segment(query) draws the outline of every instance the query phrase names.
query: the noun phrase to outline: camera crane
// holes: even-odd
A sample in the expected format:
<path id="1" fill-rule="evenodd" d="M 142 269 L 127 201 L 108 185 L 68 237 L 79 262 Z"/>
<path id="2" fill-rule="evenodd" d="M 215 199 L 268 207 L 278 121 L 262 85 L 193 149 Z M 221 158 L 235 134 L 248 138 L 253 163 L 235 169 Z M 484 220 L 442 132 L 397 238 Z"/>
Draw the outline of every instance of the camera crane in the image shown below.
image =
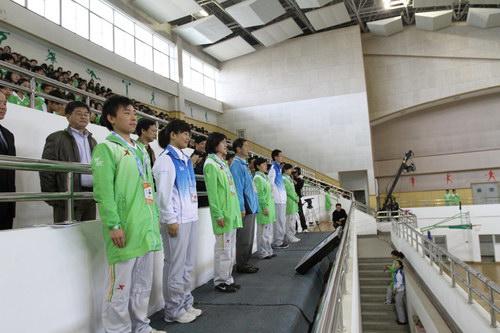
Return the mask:
<path id="1" fill-rule="evenodd" d="M 405 153 L 403 160 L 395 177 L 391 185 L 386 197 L 383 205 L 382 206 L 382 210 L 386 209 L 389 202 L 391 201 L 393 192 L 403 172 L 412 172 L 416 170 L 415 164 L 413 163 L 412 159 L 414 156 L 413 150 L 409 150 L 409 151 Z"/>

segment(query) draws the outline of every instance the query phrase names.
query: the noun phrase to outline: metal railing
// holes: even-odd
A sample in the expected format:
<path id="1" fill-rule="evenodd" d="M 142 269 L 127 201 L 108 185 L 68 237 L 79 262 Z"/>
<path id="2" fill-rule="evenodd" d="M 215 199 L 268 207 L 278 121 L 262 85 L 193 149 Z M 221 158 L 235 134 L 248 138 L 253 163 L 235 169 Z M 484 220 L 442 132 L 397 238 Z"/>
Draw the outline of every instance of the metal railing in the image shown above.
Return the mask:
<path id="1" fill-rule="evenodd" d="M 463 289 L 467 296 L 467 302 L 471 305 L 475 301 L 486 309 L 489 313 L 491 327 L 497 327 L 497 315 L 500 311 L 500 309 L 496 304 L 495 300 L 500 294 L 500 287 L 495 283 L 482 274 L 471 267 L 429 239 L 416 228 L 416 216 L 413 224 L 403 220 L 392 219 L 392 232 L 409 243 L 423 258 L 428 258 L 430 264 L 434 266 L 442 276 L 443 272 L 451 277 L 451 285 L 454 289 L 457 285 Z"/>
<path id="2" fill-rule="evenodd" d="M 349 268 L 347 262 L 350 256 L 351 236 L 351 227 L 350 229 L 351 220 L 356 204 L 352 202 L 348 215 L 347 221 L 343 227 L 341 241 L 339 246 L 337 252 L 321 302 L 318 309 L 318 313 L 313 326 L 312 333 L 339 333 L 344 331 L 343 318 L 343 309 L 342 305 L 344 296 L 346 292 L 346 274 Z"/>
<path id="3" fill-rule="evenodd" d="M 394 220 L 411 225 L 411 226 L 416 227 L 417 225 L 417 216 L 410 211 L 402 209 L 400 209 L 396 211 L 377 211 L 375 217 L 377 222 L 391 222 Z"/>

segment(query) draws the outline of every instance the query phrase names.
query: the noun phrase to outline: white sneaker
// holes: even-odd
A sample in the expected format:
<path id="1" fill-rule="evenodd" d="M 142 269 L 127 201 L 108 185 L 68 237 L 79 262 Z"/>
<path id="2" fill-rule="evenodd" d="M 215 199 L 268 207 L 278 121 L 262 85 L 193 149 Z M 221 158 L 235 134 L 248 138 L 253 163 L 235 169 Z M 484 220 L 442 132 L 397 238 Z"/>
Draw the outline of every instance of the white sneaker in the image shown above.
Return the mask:
<path id="1" fill-rule="evenodd" d="M 201 315 L 203 311 L 200 309 L 195 308 L 191 306 L 190 308 L 186 309 L 187 312 L 195 316 L 195 317 L 199 317 Z"/>
<path id="2" fill-rule="evenodd" d="M 294 243 L 296 243 L 300 241 L 300 239 L 294 236 L 291 238 L 289 238 L 289 242 Z"/>
<path id="3" fill-rule="evenodd" d="M 152 329 L 151 333 L 167 333 L 167 331 L 161 330 Z"/>
<path id="4" fill-rule="evenodd" d="M 184 324 L 184 323 L 188 323 L 193 322 L 196 318 L 197 317 L 188 312 L 186 312 L 181 316 L 172 320 L 165 319 L 166 322 L 176 322 Z"/>

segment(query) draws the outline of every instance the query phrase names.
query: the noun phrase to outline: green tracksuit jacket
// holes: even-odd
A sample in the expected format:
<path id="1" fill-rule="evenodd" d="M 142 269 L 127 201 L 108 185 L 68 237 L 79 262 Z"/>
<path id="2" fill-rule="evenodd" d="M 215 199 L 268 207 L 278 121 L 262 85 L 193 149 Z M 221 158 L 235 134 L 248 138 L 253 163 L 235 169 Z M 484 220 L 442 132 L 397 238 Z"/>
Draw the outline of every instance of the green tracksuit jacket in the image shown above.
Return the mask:
<path id="1" fill-rule="evenodd" d="M 209 154 L 205 162 L 203 170 L 208 197 L 213 229 L 214 234 L 218 235 L 229 232 L 234 229 L 242 227 L 242 222 L 239 202 L 233 178 L 227 163 L 214 154 Z M 222 218 L 224 219 L 224 227 L 220 227 L 216 222 Z"/>
<path id="2" fill-rule="evenodd" d="M 93 188 L 95 200 L 97 201 L 100 215 L 103 225 L 103 230 L 109 264 L 125 261 L 142 256 L 151 251 L 158 251 L 162 249 L 159 221 L 158 209 L 155 203 L 150 204 L 146 202 L 144 191 L 144 183 L 154 184 L 148 154 L 141 145 L 136 144 L 135 151 L 118 137 L 112 134 L 107 137 L 105 141 L 95 147 L 92 158 Z M 109 235 L 109 230 L 118 227 L 124 230 L 126 242 L 125 248 L 119 248 L 114 245 Z M 137 164 L 135 154 L 142 160 L 145 172 L 144 180 L 141 178 Z"/>
<path id="3" fill-rule="evenodd" d="M 288 175 L 284 174 L 283 177 L 286 192 L 287 196 L 286 209 L 286 215 L 292 215 L 296 213 L 298 213 L 298 204 L 299 198 L 295 190 L 294 184 L 292 180 Z"/>
<path id="4" fill-rule="evenodd" d="M 269 224 L 274 222 L 275 218 L 275 205 L 273 196 L 272 189 L 269 179 L 267 175 L 259 171 L 257 171 L 253 179 L 254 186 L 255 186 L 258 198 L 259 209 L 256 220 L 258 224 Z M 266 217 L 263 213 L 264 209 L 268 209 L 268 214 Z"/>

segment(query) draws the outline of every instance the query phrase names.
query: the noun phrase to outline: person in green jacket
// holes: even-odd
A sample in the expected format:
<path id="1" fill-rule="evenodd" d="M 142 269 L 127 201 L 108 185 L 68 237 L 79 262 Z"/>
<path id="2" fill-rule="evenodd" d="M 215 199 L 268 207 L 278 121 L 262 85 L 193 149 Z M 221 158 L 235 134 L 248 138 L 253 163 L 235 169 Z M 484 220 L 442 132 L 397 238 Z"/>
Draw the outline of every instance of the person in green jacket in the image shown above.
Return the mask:
<path id="1" fill-rule="evenodd" d="M 297 225 L 300 224 L 300 220 L 298 212 L 299 198 L 295 190 L 294 183 L 291 176 L 293 170 L 293 166 L 289 163 L 285 163 L 282 169 L 284 184 L 287 198 L 286 205 L 286 238 L 288 242 L 295 243 L 301 240 L 295 236 L 296 230 Z"/>
<path id="2" fill-rule="evenodd" d="M 253 183 L 257 193 L 259 208 L 257 215 L 257 256 L 262 259 L 270 259 L 276 256 L 273 252 L 272 246 L 273 236 L 273 224 L 275 220 L 275 205 L 270 181 L 267 175 L 267 161 L 263 158 L 259 157 L 254 160 L 254 166 L 256 170 L 255 174 L 253 178 Z"/>
<path id="3" fill-rule="evenodd" d="M 236 256 L 236 229 L 242 227 L 242 221 L 239 202 L 235 185 L 231 172 L 225 160 L 225 156 L 227 153 L 227 139 L 225 135 L 220 133 L 215 132 L 208 135 L 206 147 L 208 155 L 204 165 L 203 170 L 208 198 L 213 230 L 216 239 L 214 253 L 214 279 L 215 289 L 222 292 L 236 292 L 240 286 L 234 283 L 232 275 L 233 266 Z"/>
<path id="4" fill-rule="evenodd" d="M 452 203 L 452 197 L 449 189 L 446 189 L 444 197 L 445 204 L 446 206 L 450 206 Z"/>
<path id="5" fill-rule="evenodd" d="M 153 191 L 153 180 L 148 154 L 141 145 L 131 139 L 130 134 L 134 133 L 137 122 L 136 113 L 131 100 L 126 97 L 116 95 L 106 100 L 102 115 L 102 124 L 113 132 L 105 140 L 94 148 L 92 159 L 93 189 L 103 226 L 103 232 L 108 262 L 106 291 L 104 297 L 102 319 L 105 332 L 164 332 L 155 330 L 150 327 L 147 312 L 153 277 L 154 252 L 162 250 L 158 212 Z"/>
<path id="6" fill-rule="evenodd" d="M 460 196 L 457 194 L 455 189 L 453 189 L 452 192 L 450 199 L 451 203 L 451 205 L 455 205 L 458 206 L 460 204 L 461 200 Z"/>
<path id="7" fill-rule="evenodd" d="M 26 107 L 30 107 L 30 94 L 22 90 L 18 90 L 10 95 L 8 98 L 8 102 L 13 104 L 20 105 Z M 45 100 L 41 97 L 35 96 L 35 103 L 34 108 L 40 111 L 43 111 Z M 18 81 L 19 85 L 20 85 L 26 88 L 30 88 L 30 82 L 26 79 L 22 78 Z"/>

